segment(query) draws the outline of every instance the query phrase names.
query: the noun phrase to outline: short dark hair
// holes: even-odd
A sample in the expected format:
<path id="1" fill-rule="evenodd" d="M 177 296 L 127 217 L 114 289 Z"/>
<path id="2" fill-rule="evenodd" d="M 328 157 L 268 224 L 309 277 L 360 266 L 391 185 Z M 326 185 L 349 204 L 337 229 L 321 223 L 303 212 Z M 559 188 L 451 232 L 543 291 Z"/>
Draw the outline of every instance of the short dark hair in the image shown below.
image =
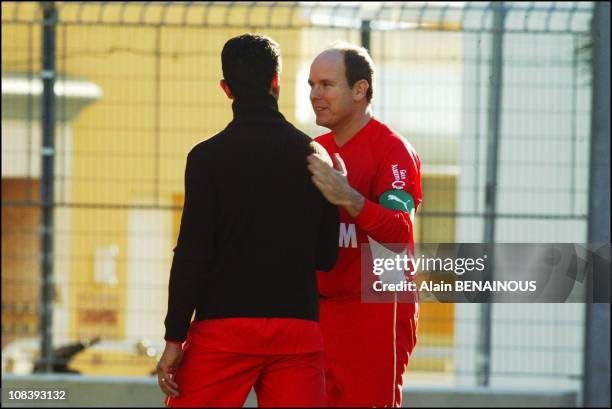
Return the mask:
<path id="1" fill-rule="evenodd" d="M 367 81 L 369 85 L 366 95 L 368 103 L 371 102 L 373 95 L 373 86 L 374 64 L 371 57 L 366 49 L 349 43 L 338 43 L 331 47 L 331 49 L 339 51 L 343 54 L 345 66 L 345 74 L 349 87 L 353 87 L 356 82 L 363 79 Z"/>
<path id="2" fill-rule="evenodd" d="M 230 39 L 225 44 L 221 54 L 223 75 L 232 93 L 236 97 L 260 95 L 269 93 L 271 81 L 275 74 L 280 72 L 281 65 L 279 45 L 269 37 L 247 33 Z"/>

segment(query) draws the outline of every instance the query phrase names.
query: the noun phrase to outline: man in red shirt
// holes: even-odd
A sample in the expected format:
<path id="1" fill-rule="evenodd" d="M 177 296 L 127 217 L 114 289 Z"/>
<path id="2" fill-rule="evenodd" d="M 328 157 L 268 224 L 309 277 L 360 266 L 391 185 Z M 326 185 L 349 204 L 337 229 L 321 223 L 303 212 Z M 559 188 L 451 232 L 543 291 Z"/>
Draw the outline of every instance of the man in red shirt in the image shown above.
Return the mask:
<path id="1" fill-rule="evenodd" d="M 362 303 L 361 298 L 362 243 L 372 247 L 400 242 L 411 255 L 414 247 L 413 230 L 414 213 L 422 199 L 420 180 L 420 160 L 413 147 L 389 127 L 372 117 L 370 103 L 373 93 L 373 62 L 365 49 L 349 45 L 342 45 L 323 51 L 312 63 L 308 82 L 311 87 L 310 97 L 318 125 L 329 128 L 331 132 L 316 138 L 335 161 L 335 169 L 312 154 L 308 159 L 313 182 L 330 202 L 339 206 L 340 213 L 338 262 L 329 274 L 319 274 L 318 279 L 321 302 L 320 319 L 325 348 L 327 399 L 328 406 L 401 406 L 402 376 L 415 345 L 418 310 L 418 303 L 398 303 L 396 299 L 389 303 Z"/>

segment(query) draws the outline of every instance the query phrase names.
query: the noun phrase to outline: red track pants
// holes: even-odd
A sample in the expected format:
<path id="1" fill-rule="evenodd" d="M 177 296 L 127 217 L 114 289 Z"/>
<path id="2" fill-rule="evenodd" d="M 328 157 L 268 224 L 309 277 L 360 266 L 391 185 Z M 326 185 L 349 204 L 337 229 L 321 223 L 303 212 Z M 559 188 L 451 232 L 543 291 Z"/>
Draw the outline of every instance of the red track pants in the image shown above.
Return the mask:
<path id="1" fill-rule="evenodd" d="M 220 333 L 221 327 L 211 328 L 217 323 L 206 323 L 202 325 L 192 325 L 185 344 L 183 360 L 174 377 L 179 389 L 180 394 L 179 398 L 168 397 L 165 402 L 168 407 L 242 407 L 250 391 L 254 386 L 259 407 L 320 407 L 325 405 L 324 357 L 322 351 L 301 353 L 269 354 L 247 354 L 222 350 L 228 345 L 221 345 L 220 339 L 238 344 L 234 339 L 222 336 L 216 338 Z M 263 345 L 270 345 L 275 342 L 288 343 L 273 330 L 268 336 L 259 337 L 254 336 L 254 331 L 241 334 L 241 338 Z M 254 320 L 252 328 L 257 329 L 260 321 Z M 291 342 L 287 345 L 298 344 L 291 336 Z M 265 322 L 261 319 L 261 328 L 265 328 Z"/>
<path id="2" fill-rule="evenodd" d="M 402 376 L 406 369 L 409 358 L 416 344 L 416 334 L 418 318 L 418 304 L 395 303 L 377 304 L 363 304 L 357 296 L 351 299 L 327 299 L 321 301 L 320 321 L 325 349 L 327 398 L 326 406 L 381 407 L 397 407 L 401 405 L 402 395 Z"/>

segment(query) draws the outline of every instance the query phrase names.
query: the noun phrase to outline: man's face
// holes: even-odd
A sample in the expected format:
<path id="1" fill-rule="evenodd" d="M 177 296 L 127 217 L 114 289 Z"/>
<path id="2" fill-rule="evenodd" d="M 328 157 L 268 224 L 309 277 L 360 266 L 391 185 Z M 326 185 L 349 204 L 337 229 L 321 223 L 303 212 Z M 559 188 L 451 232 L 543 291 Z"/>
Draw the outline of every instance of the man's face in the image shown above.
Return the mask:
<path id="1" fill-rule="evenodd" d="M 316 124 L 333 130 L 336 127 L 349 119 L 357 108 L 353 95 L 353 91 L 349 86 L 346 80 L 344 58 L 342 53 L 338 51 L 332 50 L 321 53 L 312 63 L 308 82 L 311 88 L 310 98 L 316 118 Z"/>

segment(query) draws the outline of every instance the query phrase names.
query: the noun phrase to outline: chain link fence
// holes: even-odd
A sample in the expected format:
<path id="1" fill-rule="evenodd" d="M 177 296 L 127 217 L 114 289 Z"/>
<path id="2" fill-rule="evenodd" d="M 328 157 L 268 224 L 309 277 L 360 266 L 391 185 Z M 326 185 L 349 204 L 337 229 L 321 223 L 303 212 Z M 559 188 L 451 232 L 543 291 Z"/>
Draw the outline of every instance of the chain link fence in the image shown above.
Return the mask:
<path id="1" fill-rule="evenodd" d="M 65 360 L 71 369 L 90 374 L 149 375 L 161 348 L 169 271 L 181 213 L 185 159 L 191 146 L 221 130 L 231 119 L 231 107 L 218 85 L 221 75 L 220 50 L 229 37 L 249 31 L 268 35 L 280 43 L 282 56 L 280 109 L 293 124 L 313 137 L 327 131 L 316 126 L 308 97 L 307 77 L 311 60 L 327 45 L 339 39 L 368 46 L 376 65 L 373 114 L 397 130 L 413 144 L 422 158 L 424 202 L 416 221 L 417 242 L 586 242 L 592 81 L 590 25 L 593 11 L 592 2 L 424 2 L 372 3 L 350 2 L 60 2 L 43 4 L 2 2 L 2 327 L 3 373 L 32 372 L 41 333 L 47 331 L 55 346 L 72 345 L 76 348 Z M 421 304 L 419 342 L 407 370 L 406 383 L 465 385 L 485 384 L 521 388 L 582 389 L 585 324 L 584 304 L 527 304 L 491 305 L 484 315 L 480 305 Z M 53 28 L 54 51 L 55 127 L 50 131 L 40 123 L 44 96 L 44 27 Z M 40 191 L 53 187 L 46 218 Z M 53 134 L 53 150 L 44 141 L 44 129 Z M 45 152 L 51 152 L 51 168 L 40 164 Z M 50 279 L 52 292 L 44 293 L 43 277 Z M 491 207 L 491 186 L 496 186 L 495 207 Z M 482 331 L 488 333 L 487 349 L 482 347 Z M 40 237 L 46 230 L 52 239 L 46 243 Z M 43 267 L 46 253 L 52 261 Z"/>

